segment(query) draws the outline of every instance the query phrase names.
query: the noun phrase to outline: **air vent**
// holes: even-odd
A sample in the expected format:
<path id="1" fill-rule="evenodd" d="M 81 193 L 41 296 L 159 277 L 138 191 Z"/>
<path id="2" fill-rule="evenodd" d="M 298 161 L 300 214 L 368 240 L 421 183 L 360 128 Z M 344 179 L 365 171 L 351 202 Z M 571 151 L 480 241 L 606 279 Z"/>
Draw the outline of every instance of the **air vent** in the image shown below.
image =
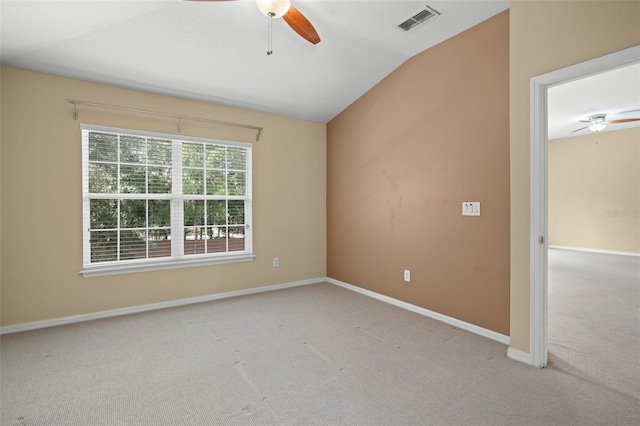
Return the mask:
<path id="1" fill-rule="evenodd" d="M 435 17 L 439 16 L 441 14 L 436 11 L 428 6 L 425 7 L 411 16 L 398 25 L 399 28 L 405 31 L 408 31 Z"/>

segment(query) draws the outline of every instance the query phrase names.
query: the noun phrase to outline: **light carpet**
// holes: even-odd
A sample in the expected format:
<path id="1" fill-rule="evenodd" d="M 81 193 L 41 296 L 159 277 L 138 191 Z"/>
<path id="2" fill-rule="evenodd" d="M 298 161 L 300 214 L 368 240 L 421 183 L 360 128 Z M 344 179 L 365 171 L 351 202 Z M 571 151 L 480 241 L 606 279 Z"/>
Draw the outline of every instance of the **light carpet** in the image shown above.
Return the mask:
<path id="1" fill-rule="evenodd" d="M 505 345 L 327 283 L 312 285 L 163 310 L 2 336 L 0 350 L 0 419 L 3 425 L 451 425 L 546 425 L 637 424 L 640 407 L 637 399 L 555 368 L 537 369 L 507 358 Z"/>
<path id="2" fill-rule="evenodd" d="M 640 398 L 640 257 L 551 249 L 549 253 L 548 306 L 548 345 L 550 365 L 619 391 L 638 399 Z"/>

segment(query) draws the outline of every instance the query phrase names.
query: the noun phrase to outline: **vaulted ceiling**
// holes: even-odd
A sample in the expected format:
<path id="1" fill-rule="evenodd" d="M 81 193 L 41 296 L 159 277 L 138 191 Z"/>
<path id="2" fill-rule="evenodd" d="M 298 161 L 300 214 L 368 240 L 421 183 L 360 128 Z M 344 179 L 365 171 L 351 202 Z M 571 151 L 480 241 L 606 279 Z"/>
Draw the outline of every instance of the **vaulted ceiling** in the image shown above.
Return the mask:
<path id="1" fill-rule="evenodd" d="M 299 36 L 280 18 L 273 22 L 273 55 L 266 55 L 268 18 L 259 11 L 254 0 L 205 2 L 176 0 L 162 1 L 146 0 L 112 1 L 1 0 L 1 41 L 0 60 L 3 65 L 49 73 L 147 91 L 279 114 L 312 121 L 327 122 L 362 95 L 409 58 L 507 9 L 510 2 L 501 0 L 447 1 L 335 1 L 293 0 L 293 5 L 313 24 L 322 41 L 314 46 Z M 422 9 L 427 5 L 441 14 L 407 32 L 397 28 L 399 24 Z"/>
<path id="2" fill-rule="evenodd" d="M 328 122 L 409 58 L 507 9 L 509 0 L 429 1 L 293 0 L 293 5 L 313 24 L 322 41 L 314 45 L 301 38 L 281 19 L 274 20 L 272 28 L 272 55 L 267 55 L 268 19 L 259 10 L 254 0 L 223 1 L 145 0 L 67 0 L 0 0 L 0 62 L 4 65 L 169 95 L 278 114 L 313 121 Z M 588 115 L 606 113 L 611 118 L 637 117 L 640 107 L 640 65 L 565 84 L 549 90 L 549 138 L 557 138 L 577 135 L 585 132 L 572 133 Z M 426 7 L 430 7 L 440 14 L 409 31 L 398 28 L 399 24 Z M 607 131 L 640 125 L 636 122 L 606 127 Z"/>

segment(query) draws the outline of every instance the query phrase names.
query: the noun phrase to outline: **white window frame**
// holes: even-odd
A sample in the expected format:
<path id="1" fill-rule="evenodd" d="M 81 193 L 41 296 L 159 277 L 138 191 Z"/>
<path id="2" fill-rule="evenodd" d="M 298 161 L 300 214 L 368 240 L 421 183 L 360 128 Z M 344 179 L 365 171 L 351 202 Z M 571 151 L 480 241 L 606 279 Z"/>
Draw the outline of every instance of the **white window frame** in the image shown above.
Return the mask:
<path id="1" fill-rule="evenodd" d="M 253 253 L 252 210 L 252 144 L 171 134 L 85 124 L 81 124 L 82 154 L 83 258 L 83 267 L 80 273 L 85 277 L 99 276 L 200 266 L 236 262 L 252 261 L 255 257 Z M 123 134 L 172 140 L 172 167 L 173 181 L 181 184 L 172 186 L 172 194 L 167 196 L 171 201 L 172 242 L 171 257 L 123 260 L 91 263 L 90 224 L 90 199 L 95 198 L 89 192 L 89 140 L 87 132 L 91 131 Z M 237 251 L 191 255 L 184 255 L 183 236 L 184 238 L 183 201 L 189 199 L 210 199 L 208 195 L 190 196 L 182 194 L 182 177 L 181 142 L 193 142 L 245 148 L 247 150 L 246 167 L 247 176 L 245 202 L 245 228 L 244 251 Z M 126 199 L 126 196 L 115 196 L 120 199 Z"/>

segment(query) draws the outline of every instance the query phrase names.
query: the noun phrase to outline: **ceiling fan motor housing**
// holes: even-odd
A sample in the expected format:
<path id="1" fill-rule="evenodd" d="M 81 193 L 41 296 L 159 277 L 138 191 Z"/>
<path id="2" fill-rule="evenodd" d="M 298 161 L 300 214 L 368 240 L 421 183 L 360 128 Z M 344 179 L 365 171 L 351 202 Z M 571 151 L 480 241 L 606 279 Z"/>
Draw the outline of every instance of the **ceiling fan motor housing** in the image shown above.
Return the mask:
<path id="1" fill-rule="evenodd" d="M 589 121 L 592 123 L 604 123 L 606 120 L 606 114 L 596 114 L 598 115 L 593 115 L 589 117 Z"/>

